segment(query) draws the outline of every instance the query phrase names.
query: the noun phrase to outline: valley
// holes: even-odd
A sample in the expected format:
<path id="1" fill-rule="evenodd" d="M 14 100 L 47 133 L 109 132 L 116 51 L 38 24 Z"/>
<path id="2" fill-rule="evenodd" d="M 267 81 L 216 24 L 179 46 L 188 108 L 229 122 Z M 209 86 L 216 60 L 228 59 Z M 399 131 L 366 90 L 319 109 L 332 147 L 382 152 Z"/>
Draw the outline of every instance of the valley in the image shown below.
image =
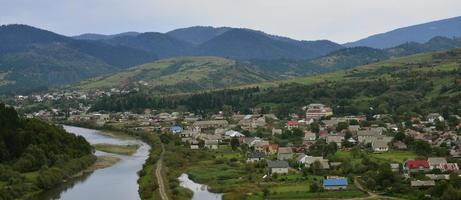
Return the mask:
<path id="1" fill-rule="evenodd" d="M 0 200 L 27 199 L 97 199 L 188 200 L 342 199 L 349 200 L 367 199 L 452 200 L 461 199 L 461 17 L 453 17 L 399 28 L 350 42 L 338 43 L 327 39 L 303 40 L 267 33 L 254 28 L 199 26 L 151 29 L 147 31 L 121 26 L 114 30 L 126 30 L 112 34 L 85 33 L 77 34 L 69 30 L 66 35 L 22 24 L 0 25 Z"/>

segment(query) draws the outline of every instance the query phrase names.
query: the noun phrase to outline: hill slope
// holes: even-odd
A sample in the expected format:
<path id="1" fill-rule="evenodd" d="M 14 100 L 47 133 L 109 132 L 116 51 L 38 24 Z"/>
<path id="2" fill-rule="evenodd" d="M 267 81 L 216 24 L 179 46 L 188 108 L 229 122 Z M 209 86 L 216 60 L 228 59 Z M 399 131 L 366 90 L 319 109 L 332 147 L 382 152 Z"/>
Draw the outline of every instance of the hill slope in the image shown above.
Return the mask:
<path id="1" fill-rule="evenodd" d="M 264 81 L 273 80 L 275 77 L 258 71 L 248 65 L 242 64 L 233 60 L 215 57 L 184 57 L 180 58 L 165 59 L 131 68 L 115 74 L 81 82 L 74 87 L 85 90 L 114 88 L 137 87 L 145 88 L 155 93 L 163 93 L 186 92 L 229 87 L 260 82 Z"/>
<path id="2" fill-rule="evenodd" d="M 456 17 L 422 24 L 401 28 L 388 32 L 371 36 L 354 42 L 343 44 L 349 47 L 361 46 L 365 46 L 375 48 L 388 48 L 399 45 L 404 43 L 411 42 L 425 43 L 432 38 L 437 36 L 452 37 L 461 37 L 461 15 L 460 17 Z"/>
<path id="3" fill-rule="evenodd" d="M 222 34 L 231 29 L 232 28 L 226 27 L 216 27 L 218 28 L 207 26 L 196 26 L 192 27 L 184 28 L 174 30 L 166 33 L 168 35 L 176 38 L 180 40 L 185 41 L 189 43 L 194 45 L 198 45 L 203 43 L 213 38 Z"/>
<path id="4" fill-rule="evenodd" d="M 81 41 L 47 31 L 24 25 L 9 25 L 0 27 L 0 93 L 13 91 L 20 92 L 64 84 L 71 83 L 131 66 L 155 60 L 156 56 L 152 53 L 124 46 L 114 46 L 95 41 Z"/>
<path id="5" fill-rule="evenodd" d="M 245 29 L 232 29 L 198 46 L 195 50 L 194 54 L 199 55 L 210 55 L 215 56 L 228 57 L 245 60 L 250 59 L 276 59 L 280 58 L 303 59 L 307 59 L 317 57 L 342 48 L 342 46 L 329 41 L 313 41 L 309 42 L 305 41 L 298 41 L 279 37 L 271 36 L 261 32 Z"/>
<path id="6" fill-rule="evenodd" d="M 424 116 L 432 112 L 437 112 L 446 117 L 452 114 L 461 115 L 461 49 L 444 52 L 420 54 L 401 58 L 384 61 L 351 69 L 318 75 L 302 77 L 283 81 L 256 84 L 246 89 L 230 90 L 224 90 L 169 97 L 160 99 L 145 93 L 138 93 L 104 98 L 95 103 L 94 110 L 110 110 L 123 111 L 127 109 L 133 109 L 140 110 L 145 107 L 159 109 L 175 109 L 180 108 L 195 112 L 220 111 L 224 105 L 228 105 L 242 112 L 249 108 L 260 107 L 275 113 L 280 117 L 286 117 L 291 113 L 299 113 L 301 107 L 311 103 L 323 103 L 333 107 L 336 115 L 351 115 L 364 114 L 371 116 L 378 114 L 391 114 L 400 120 L 408 120 L 412 116 L 420 115 Z M 141 103 L 130 103 L 135 101 Z"/>

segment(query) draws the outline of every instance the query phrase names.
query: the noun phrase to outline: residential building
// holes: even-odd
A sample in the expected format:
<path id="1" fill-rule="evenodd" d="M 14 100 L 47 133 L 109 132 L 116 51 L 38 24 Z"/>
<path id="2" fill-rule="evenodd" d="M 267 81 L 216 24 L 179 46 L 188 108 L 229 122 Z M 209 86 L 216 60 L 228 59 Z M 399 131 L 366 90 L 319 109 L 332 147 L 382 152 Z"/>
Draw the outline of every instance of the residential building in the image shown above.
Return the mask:
<path id="1" fill-rule="evenodd" d="M 344 140 L 344 136 L 336 135 L 328 135 L 326 139 L 326 141 L 329 145 L 329 143 L 335 143 L 339 149 L 340 148 L 342 147 L 342 141 Z"/>
<path id="2" fill-rule="evenodd" d="M 263 152 L 256 151 L 254 152 L 248 152 L 247 157 L 247 162 L 255 162 L 260 161 L 264 159 L 265 155 Z"/>
<path id="3" fill-rule="evenodd" d="M 311 104 L 307 106 L 306 111 L 306 120 L 310 120 L 312 119 L 317 120 L 323 117 L 333 116 L 333 110 L 329 107 L 322 104 Z"/>
<path id="4" fill-rule="evenodd" d="M 431 169 L 430 168 L 428 161 L 424 160 L 407 160 L 404 164 L 404 170 L 406 173 L 423 172 L 427 172 Z"/>
<path id="5" fill-rule="evenodd" d="M 387 152 L 389 149 L 388 142 L 385 140 L 381 140 L 379 139 L 372 142 L 372 150 L 375 152 Z"/>
<path id="6" fill-rule="evenodd" d="M 293 152 L 291 147 L 279 147 L 278 152 L 277 159 L 280 160 L 285 160 L 292 159 L 293 157 Z"/>
<path id="7" fill-rule="evenodd" d="M 299 128 L 299 122 L 297 121 L 288 121 L 287 124 L 287 129 L 290 130 L 291 130 L 295 128 Z"/>
<path id="8" fill-rule="evenodd" d="M 343 190 L 347 189 L 348 184 L 348 180 L 345 178 L 331 178 L 327 179 L 324 179 L 323 182 L 323 188 L 326 190 Z"/>
<path id="9" fill-rule="evenodd" d="M 447 162 L 446 158 L 442 157 L 429 157 L 427 160 L 429 164 L 431 170 L 438 167 L 439 165 L 443 164 L 447 164 Z"/>
<path id="10" fill-rule="evenodd" d="M 205 140 L 205 142 L 204 147 L 210 149 L 218 149 L 219 143 L 219 141 L 217 140 Z"/>
<path id="11" fill-rule="evenodd" d="M 228 122 L 225 120 L 211 120 L 209 121 L 196 121 L 193 123 L 193 127 L 206 128 L 224 128 L 228 126 Z"/>
<path id="12" fill-rule="evenodd" d="M 287 161 L 281 160 L 278 160 L 274 161 L 268 161 L 268 167 L 270 171 L 271 174 L 277 173 L 278 174 L 287 174 L 288 172 L 289 165 Z"/>
<path id="13" fill-rule="evenodd" d="M 414 180 L 416 181 L 411 181 L 411 187 L 430 187 L 435 186 L 435 181 L 433 180 L 424 180 L 426 181 L 420 180 Z"/>

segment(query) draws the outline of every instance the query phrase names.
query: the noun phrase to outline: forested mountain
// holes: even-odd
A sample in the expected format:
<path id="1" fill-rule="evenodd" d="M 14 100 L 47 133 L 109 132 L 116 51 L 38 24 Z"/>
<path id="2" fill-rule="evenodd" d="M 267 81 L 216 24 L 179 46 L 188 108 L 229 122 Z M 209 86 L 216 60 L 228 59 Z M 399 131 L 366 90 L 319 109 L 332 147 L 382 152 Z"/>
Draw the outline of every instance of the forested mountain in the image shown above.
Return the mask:
<path id="1" fill-rule="evenodd" d="M 94 162 L 95 159 L 92 154 L 93 150 L 89 143 L 82 137 L 67 133 L 63 128 L 48 124 L 36 119 L 26 119 L 20 118 L 14 109 L 0 103 L 0 186 L 0 199 L 23 199 L 34 193 L 49 189 L 65 180 Z M 25 173 L 30 174 L 27 177 Z"/>
<path id="2" fill-rule="evenodd" d="M 435 37 L 424 43 L 411 42 L 399 45 L 395 47 L 384 49 L 378 49 L 367 47 L 355 47 L 345 48 L 328 54 L 328 55 L 312 59 L 304 65 L 323 67 L 329 69 L 329 71 L 348 68 L 371 63 L 404 56 L 427 52 L 432 52 L 452 49 L 457 48 L 461 48 L 461 37 L 455 38 Z"/>
<path id="3" fill-rule="evenodd" d="M 117 34 L 109 35 L 100 34 L 88 33 L 75 36 L 72 36 L 73 39 L 84 40 L 98 40 L 111 39 L 116 37 L 131 36 L 136 36 L 140 34 L 141 33 L 135 32 L 126 32 Z"/>
<path id="4" fill-rule="evenodd" d="M 77 40 L 47 31 L 24 25 L 8 25 L 0 27 L 0 92 L 20 91 L 31 90 L 52 86 L 71 83 L 124 68 L 154 60 L 157 58 L 156 54 L 124 46 L 116 46 L 94 41 L 89 41 Z"/>
<path id="5" fill-rule="evenodd" d="M 363 114 L 370 115 L 391 113 L 402 120 L 408 119 L 412 116 L 420 114 L 425 115 L 431 112 L 441 112 L 444 117 L 453 114 L 461 115 L 461 49 L 446 52 L 422 54 L 380 62 L 351 69 L 319 75 L 296 78 L 278 83 L 262 84 L 255 88 L 228 90 L 224 90 L 187 95 L 164 97 L 156 97 L 150 94 L 141 92 L 101 99 L 93 106 L 92 110 L 111 110 L 115 111 L 134 110 L 140 110 L 147 108 L 172 110 L 183 109 L 200 113 L 215 112 L 221 110 L 224 105 L 232 106 L 237 111 L 249 112 L 249 108 L 258 107 L 263 108 L 263 112 L 274 112 L 281 116 L 286 116 L 290 113 L 302 112 L 298 109 L 308 104 L 321 102 L 332 106 L 338 115 Z"/>
<path id="6" fill-rule="evenodd" d="M 437 21 L 401 28 L 391 31 L 375 35 L 354 42 L 343 44 L 349 47 L 362 46 L 366 46 L 374 48 L 388 48 L 409 42 L 413 42 L 424 43 L 437 36 L 441 36 L 450 38 L 453 37 L 461 37 L 461 16 Z"/>
<path id="7" fill-rule="evenodd" d="M 166 34 L 154 32 L 149 32 L 131 36 L 127 36 L 115 37 L 111 39 L 103 40 L 102 41 L 108 44 L 125 46 L 138 49 L 145 51 L 151 52 L 157 55 L 161 58 L 165 58 L 186 55 L 188 55 L 192 49 L 192 45 L 190 43 L 177 39 Z"/>
<path id="8" fill-rule="evenodd" d="M 281 58 L 302 59 L 307 59 L 321 56 L 343 47 L 330 41 L 313 41 L 309 42 L 305 41 L 298 41 L 285 38 L 276 37 L 272 37 L 261 32 L 245 29 L 232 29 L 200 45 L 195 49 L 194 54 L 199 55 L 210 55 L 215 56 L 228 57 L 245 60 L 250 59 L 277 59 Z"/>
<path id="9" fill-rule="evenodd" d="M 269 35 L 263 32 L 249 29 L 224 27 L 220 28 L 206 27 L 191 27 L 187 28 L 174 30 L 167 33 L 161 33 L 149 32 L 132 36 L 124 36 L 107 39 L 97 40 L 112 45 L 120 45 L 147 51 L 154 53 L 161 58 L 167 58 L 177 56 L 214 56 L 227 57 L 240 60 L 257 59 L 265 59 L 270 60 L 282 58 L 289 59 L 307 59 L 321 56 L 344 47 L 328 40 L 312 41 L 300 41 L 278 36 Z"/>
<path id="10" fill-rule="evenodd" d="M 226 27 L 216 27 L 218 28 L 207 26 L 195 26 L 193 27 L 183 28 L 174 30 L 166 33 L 168 35 L 183 41 L 185 41 L 189 43 L 194 45 L 198 45 L 203 43 L 213 38 L 222 34 L 231 29 L 232 28 Z"/>
<path id="11" fill-rule="evenodd" d="M 125 88 L 139 87 L 150 91 L 154 93 L 167 93 L 190 92 L 200 90 L 216 89 L 256 83 L 270 80 L 274 80 L 276 76 L 271 74 L 262 72 L 258 70 L 251 65 L 228 59 L 216 57 L 179 57 L 177 58 L 165 59 L 131 68 L 112 75 L 99 77 L 98 78 L 82 82 L 72 87 L 74 88 L 86 90 L 98 89 Z"/>

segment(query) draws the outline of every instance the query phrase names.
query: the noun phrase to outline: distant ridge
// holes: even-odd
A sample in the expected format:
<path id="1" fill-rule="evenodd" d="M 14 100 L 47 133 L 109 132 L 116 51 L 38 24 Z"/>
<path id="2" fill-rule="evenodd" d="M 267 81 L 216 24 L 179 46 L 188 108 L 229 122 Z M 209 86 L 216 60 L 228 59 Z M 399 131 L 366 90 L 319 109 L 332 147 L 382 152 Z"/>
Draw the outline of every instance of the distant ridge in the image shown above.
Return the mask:
<path id="1" fill-rule="evenodd" d="M 100 40 L 111 39 L 116 37 L 131 36 L 136 36 L 140 34 L 141 33 L 135 32 L 126 32 L 117 34 L 109 35 L 100 34 L 92 33 L 88 33 L 75 36 L 72 36 L 73 39 L 82 40 Z"/>
<path id="2" fill-rule="evenodd" d="M 388 48 L 396 46 L 405 43 L 409 42 L 413 42 L 424 43 L 437 36 L 441 36 L 450 38 L 455 37 L 461 36 L 461 16 L 455 17 L 431 22 L 410 26 L 397 29 L 384 33 L 373 35 L 363 39 L 357 41 L 344 44 L 344 46 L 350 47 L 361 46 L 365 46 L 375 48 Z"/>

